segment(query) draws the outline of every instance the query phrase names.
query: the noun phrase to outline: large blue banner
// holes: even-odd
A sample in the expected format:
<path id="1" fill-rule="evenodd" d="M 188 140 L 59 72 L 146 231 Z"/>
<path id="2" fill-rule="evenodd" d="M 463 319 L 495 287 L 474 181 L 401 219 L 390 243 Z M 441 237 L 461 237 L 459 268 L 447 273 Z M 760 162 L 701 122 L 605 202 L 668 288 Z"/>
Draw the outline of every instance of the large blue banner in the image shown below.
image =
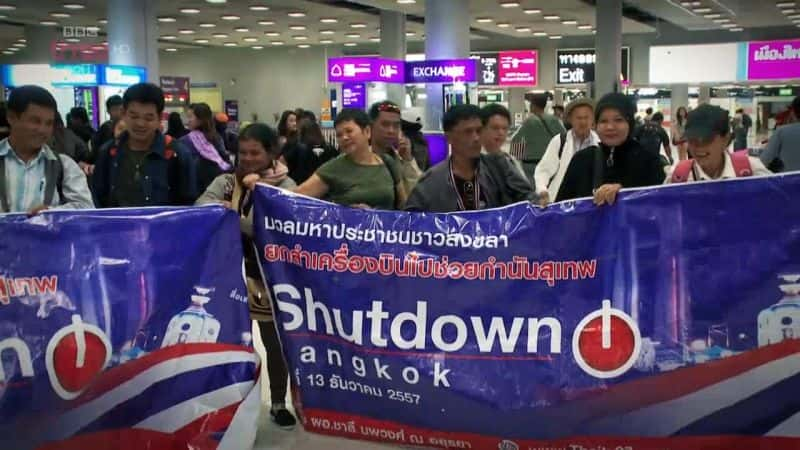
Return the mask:
<path id="1" fill-rule="evenodd" d="M 349 209 L 260 185 L 256 201 L 256 236 L 264 271 L 272 290 L 283 347 L 295 389 L 295 401 L 306 428 L 321 433 L 410 445 L 443 448 L 502 449 L 800 449 L 800 211 L 794 205 L 800 194 L 800 175 L 675 186 L 623 192 L 616 205 L 596 208 L 589 200 L 559 203 L 543 209 L 524 203 L 496 210 L 450 214 L 418 214 Z"/>
<path id="2" fill-rule="evenodd" d="M 124 209 L 99 211 L 49 212 L 33 218 L 17 215 L 0 216 L 0 434 L 0 449 L 235 449 L 252 448 L 259 411 L 258 361 L 251 344 L 251 329 L 242 270 L 242 255 L 238 216 L 218 206 L 189 209 Z"/>

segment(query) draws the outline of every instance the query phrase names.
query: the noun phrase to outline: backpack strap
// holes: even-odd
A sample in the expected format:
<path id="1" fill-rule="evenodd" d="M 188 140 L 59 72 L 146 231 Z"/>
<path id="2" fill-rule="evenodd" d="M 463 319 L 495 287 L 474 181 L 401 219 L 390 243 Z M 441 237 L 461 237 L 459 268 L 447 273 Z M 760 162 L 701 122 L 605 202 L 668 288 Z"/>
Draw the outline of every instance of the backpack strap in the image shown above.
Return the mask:
<path id="1" fill-rule="evenodd" d="M 44 205 L 48 206 L 52 204 L 56 190 L 58 191 L 59 197 L 59 204 L 63 204 L 65 201 L 63 194 L 63 163 L 60 156 L 56 154 L 56 160 L 47 159 L 45 163 L 45 180 Z"/>
<path id="2" fill-rule="evenodd" d="M 671 183 L 683 183 L 687 181 L 690 173 L 691 173 L 694 163 L 694 159 L 682 160 L 673 171 L 671 179 Z"/>
<path id="3" fill-rule="evenodd" d="M 731 161 L 735 172 L 737 177 L 748 177 L 753 175 L 753 173 L 749 158 L 748 150 L 744 150 L 731 153 Z"/>
<path id="4" fill-rule="evenodd" d="M 7 197 L 6 185 L 5 158 L 6 157 L 0 157 L 0 213 L 10 212 L 10 208 L 9 201 Z"/>
<path id="5" fill-rule="evenodd" d="M 560 134 L 560 145 L 558 154 L 560 162 L 560 160 L 562 156 L 565 145 L 567 138 L 567 131 L 562 131 Z"/>

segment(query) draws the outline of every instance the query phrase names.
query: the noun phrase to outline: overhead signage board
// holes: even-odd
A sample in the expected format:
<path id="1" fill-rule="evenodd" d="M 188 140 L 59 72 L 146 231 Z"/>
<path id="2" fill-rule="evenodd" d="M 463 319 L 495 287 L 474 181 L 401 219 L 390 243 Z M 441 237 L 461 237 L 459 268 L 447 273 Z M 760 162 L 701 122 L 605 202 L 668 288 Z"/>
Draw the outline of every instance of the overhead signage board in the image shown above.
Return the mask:
<path id="1" fill-rule="evenodd" d="M 101 65 L 101 83 L 99 84 L 114 86 L 129 86 L 146 81 L 147 77 L 146 68 L 135 66 L 109 65 Z"/>
<path id="2" fill-rule="evenodd" d="M 559 49 L 556 53 L 556 76 L 557 84 L 562 85 L 583 84 L 595 82 L 596 52 L 594 48 L 585 48 L 583 49 Z M 630 81 L 629 71 L 630 67 L 630 53 L 629 48 L 625 47 L 621 51 L 621 75 L 622 81 Z"/>
<path id="3" fill-rule="evenodd" d="M 366 106 L 366 84 L 362 82 L 360 83 L 342 83 L 342 108 L 353 108 L 364 109 Z"/>
<path id="4" fill-rule="evenodd" d="M 438 83 L 473 82 L 477 81 L 476 68 L 477 64 L 474 59 L 452 59 L 450 60 L 431 60 L 410 62 L 406 62 L 405 67 L 405 83 Z"/>
<path id="5" fill-rule="evenodd" d="M 788 40 L 757 42 L 749 42 L 747 53 L 747 80 L 751 81 L 764 80 L 800 79 L 800 39 Z"/>
<path id="6" fill-rule="evenodd" d="M 503 51 L 498 53 L 498 85 L 503 86 L 536 86 L 538 81 L 538 52 L 535 50 L 523 50 L 521 51 Z"/>
<path id="7" fill-rule="evenodd" d="M 404 78 L 403 61 L 380 58 L 368 57 L 342 57 L 340 58 L 329 58 L 327 62 L 327 74 L 329 82 L 371 82 L 404 83 Z"/>

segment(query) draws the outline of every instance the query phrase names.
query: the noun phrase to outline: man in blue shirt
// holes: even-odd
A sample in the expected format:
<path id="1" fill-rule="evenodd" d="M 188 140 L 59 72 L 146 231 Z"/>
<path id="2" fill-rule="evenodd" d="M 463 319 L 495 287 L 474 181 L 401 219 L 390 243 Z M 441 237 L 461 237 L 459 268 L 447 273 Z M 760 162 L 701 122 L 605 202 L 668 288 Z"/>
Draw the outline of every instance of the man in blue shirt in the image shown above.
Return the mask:
<path id="1" fill-rule="evenodd" d="M 67 156 L 54 153 L 45 143 L 52 137 L 57 105 L 55 100 L 49 92 L 38 86 L 29 85 L 15 88 L 11 93 L 7 105 L 10 136 L 0 142 L 0 213 L 17 212 L 26 212 L 31 216 L 48 209 L 82 209 L 94 207 L 85 175 L 74 161 Z"/>

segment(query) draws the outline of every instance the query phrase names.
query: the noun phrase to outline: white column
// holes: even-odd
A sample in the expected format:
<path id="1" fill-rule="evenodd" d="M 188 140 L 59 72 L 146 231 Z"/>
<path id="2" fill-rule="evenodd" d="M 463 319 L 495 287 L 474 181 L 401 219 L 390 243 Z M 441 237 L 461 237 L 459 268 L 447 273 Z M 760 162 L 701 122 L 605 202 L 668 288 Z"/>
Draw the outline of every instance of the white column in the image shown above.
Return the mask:
<path id="1" fill-rule="evenodd" d="M 698 103 L 701 104 L 710 102 L 711 96 L 711 87 L 709 86 L 700 86 L 699 93 Z"/>
<path id="2" fill-rule="evenodd" d="M 405 33 L 406 23 L 406 19 L 404 14 L 396 11 L 382 10 L 380 18 L 380 54 L 383 58 L 399 60 L 405 60 L 406 54 L 406 37 Z M 404 107 L 405 91 L 404 85 L 400 84 L 386 84 L 387 99 L 397 104 L 402 108 Z"/>
<path id="3" fill-rule="evenodd" d="M 595 97 L 599 98 L 608 93 L 619 91 L 619 76 L 621 69 L 622 25 L 622 0 L 602 0 L 597 2 L 595 9 L 597 26 L 596 43 L 595 90 Z"/>
<path id="4" fill-rule="evenodd" d="M 109 63 L 115 65 L 146 66 L 148 81 L 158 83 L 159 73 L 158 50 L 158 26 L 156 18 L 157 0 L 141 0 L 137 1 L 123 0 L 108 0 L 107 16 L 108 20 Z"/>
<path id="5" fill-rule="evenodd" d="M 427 60 L 469 58 L 469 34 L 470 16 L 469 9 L 463 0 L 436 0 L 425 2 L 425 52 Z M 443 101 L 442 84 L 428 84 L 426 89 L 427 95 L 426 106 L 425 129 L 432 130 L 441 130 L 441 120 L 444 113 L 443 108 Z"/>
<path id="6" fill-rule="evenodd" d="M 688 108 L 689 103 L 688 84 L 680 84 L 676 85 L 671 85 L 671 98 L 670 109 L 673 114 L 676 112 L 679 107 L 683 106 Z"/>

